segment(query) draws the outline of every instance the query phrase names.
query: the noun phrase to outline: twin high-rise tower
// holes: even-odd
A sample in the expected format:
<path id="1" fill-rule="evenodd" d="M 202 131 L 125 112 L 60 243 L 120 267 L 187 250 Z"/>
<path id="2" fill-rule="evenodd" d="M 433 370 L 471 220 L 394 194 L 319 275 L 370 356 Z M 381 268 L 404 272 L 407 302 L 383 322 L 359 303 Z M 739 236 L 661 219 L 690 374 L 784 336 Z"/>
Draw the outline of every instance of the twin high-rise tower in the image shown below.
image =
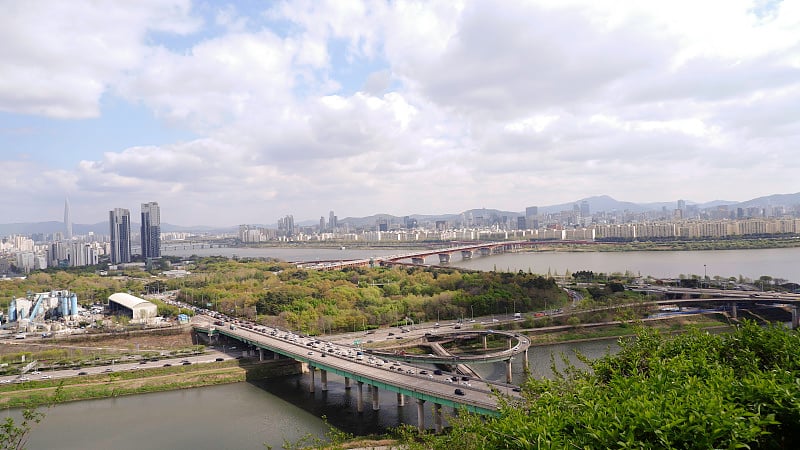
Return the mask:
<path id="1" fill-rule="evenodd" d="M 157 202 L 150 202 L 141 204 L 141 247 L 142 255 L 145 259 L 150 258 L 157 258 L 161 256 L 160 251 L 160 209 Z"/>
<path id="2" fill-rule="evenodd" d="M 109 218 L 111 242 L 111 264 L 131 262 L 131 254 L 130 210 L 122 208 L 116 208 L 109 212 Z M 157 202 L 150 202 L 141 204 L 141 250 L 143 258 L 160 258 L 160 209 Z"/>
<path id="3" fill-rule="evenodd" d="M 130 213 L 128 209 L 120 208 L 116 208 L 109 212 L 110 233 L 111 250 L 110 255 L 110 260 L 112 264 L 126 263 L 131 261 L 130 221 Z"/>

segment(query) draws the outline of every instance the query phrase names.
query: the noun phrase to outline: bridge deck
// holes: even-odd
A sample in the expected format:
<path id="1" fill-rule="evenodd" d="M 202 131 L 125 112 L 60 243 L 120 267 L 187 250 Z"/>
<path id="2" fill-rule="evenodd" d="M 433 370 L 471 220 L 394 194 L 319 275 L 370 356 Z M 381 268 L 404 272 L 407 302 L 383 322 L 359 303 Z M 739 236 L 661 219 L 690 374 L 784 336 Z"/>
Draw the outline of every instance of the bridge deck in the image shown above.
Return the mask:
<path id="1" fill-rule="evenodd" d="M 306 363 L 311 366 L 386 390 L 442 405 L 484 414 L 497 414 L 498 402 L 498 393 L 519 397 L 512 385 L 478 380 L 470 380 L 470 385 L 446 382 L 450 374 L 433 376 L 392 371 L 387 368 L 369 365 L 363 362 L 332 354 L 321 357 L 320 350 L 314 350 L 303 344 L 291 342 L 256 331 L 237 327 L 232 330 L 228 327 L 221 327 L 194 325 L 198 331 L 211 333 L 215 332 L 256 347 L 265 349 Z M 454 395 L 455 388 L 461 389 L 465 395 Z"/>

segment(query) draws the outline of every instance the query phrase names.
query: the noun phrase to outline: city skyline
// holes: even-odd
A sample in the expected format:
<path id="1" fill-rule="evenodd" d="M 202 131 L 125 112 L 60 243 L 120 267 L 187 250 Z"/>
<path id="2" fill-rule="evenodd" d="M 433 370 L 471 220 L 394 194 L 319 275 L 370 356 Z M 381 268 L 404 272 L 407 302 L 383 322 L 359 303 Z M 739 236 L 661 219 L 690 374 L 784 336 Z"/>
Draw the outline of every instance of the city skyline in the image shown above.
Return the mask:
<path id="1" fill-rule="evenodd" d="M 104 211 L 156 197 L 173 224 L 218 226 L 272 222 L 287 215 L 317 222 L 331 209 L 345 216 L 431 214 L 490 207 L 515 212 L 527 206 L 570 202 L 601 193 L 633 202 L 739 200 L 796 190 L 800 89 L 800 6 L 796 2 L 726 1 L 621 4 L 583 0 L 516 2 L 348 2 L 208 3 L 184 0 L 129 4 L 94 2 L 78 3 L 10 1 L 0 23 L 4 69 L 0 74 L 0 156 L 3 222 L 38 222 L 61 217 L 67 196 L 71 223 L 100 223 Z"/>
<path id="2" fill-rule="evenodd" d="M 584 218 L 591 209 L 591 214 L 597 213 L 625 212 L 636 213 L 654 213 L 666 211 L 671 214 L 675 209 L 684 211 L 688 208 L 694 211 L 728 207 L 733 211 L 743 208 L 752 213 L 753 208 L 761 208 L 766 216 L 770 216 L 774 213 L 797 215 L 800 207 L 800 192 L 788 194 L 775 194 L 763 197 L 746 199 L 740 202 L 730 201 L 718 201 L 706 203 L 698 203 L 682 199 L 666 202 L 633 203 L 603 195 L 580 199 L 560 205 L 545 204 L 520 208 L 516 211 L 506 211 L 495 208 L 475 208 L 463 211 L 440 212 L 424 215 L 411 212 L 407 214 L 393 215 L 378 212 L 365 216 L 346 216 L 344 220 L 350 225 L 352 220 L 359 224 L 371 218 L 376 219 L 392 217 L 401 221 L 404 217 L 410 218 L 431 219 L 462 215 L 466 213 L 507 215 L 511 220 L 517 217 L 530 219 L 526 226 L 538 225 L 538 220 L 529 221 L 533 215 L 543 217 L 549 214 L 578 210 Z M 26 224 L 41 231 L 31 231 L 21 228 L 25 223 L 0 223 L 0 235 L 7 234 L 42 232 L 40 226 L 46 226 L 49 230 L 55 223 L 62 234 L 67 225 L 68 200 L 65 204 L 65 222 L 51 220 Z M 319 222 L 305 217 L 297 221 L 298 226 L 320 225 L 320 229 L 331 231 L 343 222 L 330 210 L 328 221 L 322 215 Z M 244 224 L 229 224 L 216 227 L 202 224 L 195 226 L 188 226 L 178 223 L 167 223 L 169 231 L 177 231 L 183 229 L 232 229 Z M 286 216 L 245 224 L 259 226 L 270 225 L 281 229 L 281 223 L 290 219 L 293 225 L 295 220 L 292 214 Z M 95 227 L 94 232 L 98 232 L 97 227 L 101 226 L 107 230 L 108 218 L 101 222 L 77 224 L 86 232 L 86 227 Z M 161 226 L 160 207 L 158 207 L 158 219 L 160 232 L 165 230 Z M 131 226 L 136 225 L 139 231 L 144 219 L 137 223 L 131 220 Z M 157 206 L 159 202 L 150 202 Z M 45 232 L 57 231 L 53 229 Z"/>

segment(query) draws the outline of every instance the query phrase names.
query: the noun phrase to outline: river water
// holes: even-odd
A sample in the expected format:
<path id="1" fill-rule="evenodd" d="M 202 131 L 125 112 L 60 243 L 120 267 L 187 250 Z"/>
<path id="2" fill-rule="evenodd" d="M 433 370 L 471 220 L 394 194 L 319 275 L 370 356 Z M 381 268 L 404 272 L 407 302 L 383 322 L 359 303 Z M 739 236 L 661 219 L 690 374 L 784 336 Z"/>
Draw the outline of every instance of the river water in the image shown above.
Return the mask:
<path id="1" fill-rule="evenodd" d="M 322 392 L 318 383 L 316 393 L 308 393 L 308 376 L 292 376 L 256 383 L 242 383 L 124 397 L 75 402 L 57 405 L 45 411 L 45 419 L 33 430 L 27 449 L 44 449 L 80 450 L 93 449 L 137 450 L 154 449 L 195 450 L 199 448 L 236 449 L 281 448 L 285 442 L 295 442 L 303 436 L 323 437 L 328 428 L 321 417 L 326 416 L 330 424 L 341 430 L 358 435 L 383 432 L 402 423 L 417 425 L 416 404 L 408 398 L 404 407 L 397 406 L 396 394 L 380 391 L 380 411 L 372 411 L 370 396 L 365 386 L 365 409 L 361 415 L 356 410 L 356 389 L 344 390 L 343 378 L 330 374 L 328 380 L 329 392 Z M 609 348 L 616 350 L 615 339 L 579 343 L 532 347 L 529 352 L 530 369 L 535 377 L 549 376 L 550 354 L 554 354 L 559 362 L 562 354 L 578 365 L 573 351 L 579 351 L 591 358 L 602 357 Z M 501 381 L 506 376 L 504 363 L 473 366 L 484 377 Z M 515 383 L 522 380 L 523 364 L 516 361 L 512 367 Z M 431 407 L 426 407 L 426 424 L 432 428 L 433 421 Z"/>
<path id="2" fill-rule="evenodd" d="M 470 260 L 462 260 L 459 253 L 453 254 L 450 265 L 477 270 L 522 271 L 543 274 L 563 274 L 567 271 L 589 270 L 599 273 L 629 272 L 638 275 L 648 275 L 659 278 L 676 278 L 682 274 L 725 278 L 741 276 L 755 280 L 764 275 L 800 283 L 800 247 L 792 248 L 741 250 L 613 252 L 525 252 L 501 254 L 482 257 L 477 255 Z M 294 248 L 212 248 L 174 251 L 167 254 L 178 256 L 209 256 L 214 255 L 248 257 L 270 257 L 288 261 L 340 260 L 360 259 L 404 253 L 408 250 L 390 249 L 346 249 Z M 438 263 L 438 258 L 434 256 L 426 258 L 426 263 Z"/>

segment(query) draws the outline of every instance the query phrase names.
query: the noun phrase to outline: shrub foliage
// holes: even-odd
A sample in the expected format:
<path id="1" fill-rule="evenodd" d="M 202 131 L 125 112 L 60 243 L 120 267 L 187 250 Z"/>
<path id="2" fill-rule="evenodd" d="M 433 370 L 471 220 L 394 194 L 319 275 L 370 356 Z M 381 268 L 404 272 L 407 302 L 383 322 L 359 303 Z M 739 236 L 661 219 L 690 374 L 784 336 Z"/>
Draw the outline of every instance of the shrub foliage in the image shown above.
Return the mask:
<path id="1" fill-rule="evenodd" d="M 731 334 L 713 335 L 695 330 L 674 338 L 665 338 L 656 331 L 641 328 L 636 339 L 621 341 L 621 352 L 591 362 L 592 371 L 567 370 L 554 379 L 528 381 L 523 390 L 524 400 L 518 404 L 505 404 L 498 418 L 463 415 L 451 419 L 453 430 L 446 435 L 410 439 L 411 433 L 404 434 L 411 448 L 510 449 L 596 449 L 607 448 L 712 449 L 721 448 L 800 449 L 800 335 L 781 326 L 763 328 L 753 323 L 745 323 Z"/>

